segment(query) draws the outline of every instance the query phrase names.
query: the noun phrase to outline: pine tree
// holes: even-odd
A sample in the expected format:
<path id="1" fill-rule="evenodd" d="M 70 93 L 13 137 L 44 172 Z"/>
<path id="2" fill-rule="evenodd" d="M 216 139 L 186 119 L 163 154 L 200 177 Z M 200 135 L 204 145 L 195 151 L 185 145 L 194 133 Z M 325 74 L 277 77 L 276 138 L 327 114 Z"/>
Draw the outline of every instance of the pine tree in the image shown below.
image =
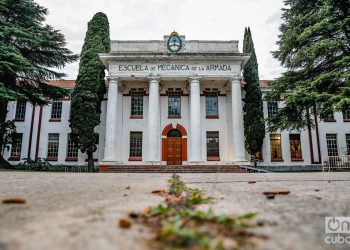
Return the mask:
<path id="1" fill-rule="evenodd" d="M 94 168 L 93 153 L 97 148 L 96 143 L 98 135 L 95 131 L 95 127 L 100 123 L 101 103 L 104 95 L 106 91 L 104 77 L 105 79 L 105 67 L 99 58 L 98 53 L 105 53 L 110 52 L 109 23 L 107 16 L 103 13 L 100 12 L 95 14 L 88 24 L 88 28 L 85 39 L 80 58 L 79 72 L 74 90 L 72 94 L 71 103 L 71 113 L 70 126 L 76 142 L 77 142 L 82 153 L 86 153 L 88 157 L 88 167 L 90 172 L 93 172 Z"/>
<path id="2" fill-rule="evenodd" d="M 245 83 L 244 87 L 246 94 L 245 93 L 244 114 L 244 122 L 245 142 L 245 146 L 248 153 L 254 158 L 255 154 L 261 151 L 262 146 L 265 135 L 265 124 L 263 112 L 263 108 L 262 95 L 259 84 L 259 79 L 258 66 L 257 59 L 250 29 L 249 27 L 245 29 L 243 48 L 243 53 L 250 53 L 250 58 L 244 68 L 243 75 Z"/>
<path id="3" fill-rule="evenodd" d="M 55 78 L 59 79 L 65 76 L 65 74 L 55 71 L 54 68 L 63 68 L 66 64 L 77 60 L 77 56 L 67 49 L 65 39 L 61 33 L 45 23 L 45 17 L 49 11 L 31 0 L 0 0 L 0 123 L 4 125 L 7 112 L 7 101 L 10 100 L 20 99 L 27 100 L 33 103 L 42 105 L 47 103 L 43 97 L 58 98 L 68 93 L 67 91 L 47 84 L 47 80 Z M 0 155 L 0 165 L 4 165 L 9 166 L 9 164 Z M 5 136 L 0 133 L 0 137 Z"/>
<path id="4" fill-rule="evenodd" d="M 277 43 L 278 48 L 273 54 L 287 70 L 273 86 L 272 91 L 268 98 L 274 100 L 284 99 L 285 105 L 274 118 L 269 120 L 270 130 L 285 129 L 301 129 L 308 125 L 308 109 L 313 108 L 322 118 L 333 111 L 340 111 L 350 108 L 350 1 L 330 0 L 285 0 L 282 18 L 284 22 L 280 27 L 281 34 Z"/>

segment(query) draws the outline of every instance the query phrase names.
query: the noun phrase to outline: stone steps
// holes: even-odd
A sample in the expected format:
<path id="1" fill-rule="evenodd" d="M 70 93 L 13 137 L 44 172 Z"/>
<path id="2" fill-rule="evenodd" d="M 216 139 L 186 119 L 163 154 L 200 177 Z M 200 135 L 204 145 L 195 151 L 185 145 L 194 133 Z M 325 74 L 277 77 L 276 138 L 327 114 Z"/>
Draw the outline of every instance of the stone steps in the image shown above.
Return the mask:
<path id="1" fill-rule="evenodd" d="M 233 165 L 222 165 L 218 166 L 212 165 L 193 165 L 189 166 L 189 165 L 176 166 L 142 165 L 120 165 L 116 166 L 108 166 L 100 170 L 100 172 L 109 173 L 247 173 L 246 171 L 239 168 L 239 166 Z"/>

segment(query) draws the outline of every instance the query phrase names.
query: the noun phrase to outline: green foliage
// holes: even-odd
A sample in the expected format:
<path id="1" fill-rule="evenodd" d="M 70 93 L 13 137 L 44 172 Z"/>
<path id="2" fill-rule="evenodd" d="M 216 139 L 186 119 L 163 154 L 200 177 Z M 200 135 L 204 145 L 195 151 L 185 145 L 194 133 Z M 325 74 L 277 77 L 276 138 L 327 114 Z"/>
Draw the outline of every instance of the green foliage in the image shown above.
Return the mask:
<path id="1" fill-rule="evenodd" d="M 5 150 L 5 149 L 9 149 L 9 145 L 13 143 L 18 137 L 16 130 L 15 122 L 7 120 L 9 121 L 0 122 L 0 154 L 2 157 Z"/>
<path id="2" fill-rule="evenodd" d="M 179 176 L 175 174 L 173 174 L 171 179 L 170 180 L 170 189 L 169 193 L 172 194 L 180 194 L 186 190 L 186 186 L 185 186 L 184 182 L 181 181 Z"/>
<path id="3" fill-rule="evenodd" d="M 272 53 L 287 70 L 273 85 L 271 94 L 267 96 L 269 100 L 279 100 L 282 96 L 287 104 L 277 116 L 269 120 L 270 130 L 283 129 L 303 129 L 307 124 L 314 125 L 308 122 L 308 115 L 306 111 L 311 108 L 315 108 L 316 112 L 322 117 L 329 112 L 341 111 L 350 107 L 350 10 L 350 1 L 324 0 L 284 0 L 285 6 L 282 17 L 284 22 L 280 27 L 281 34 L 277 43 L 278 49 Z"/>
<path id="4" fill-rule="evenodd" d="M 263 110 L 262 94 L 260 88 L 259 84 L 259 80 L 258 65 L 253 41 L 251 33 L 250 28 L 246 28 L 245 30 L 243 48 L 243 53 L 250 53 L 250 58 L 244 68 L 243 75 L 245 83 L 244 87 L 246 94 L 245 93 L 244 116 L 245 147 L 250 155 L 254 155 L 261 150 L 261 149 L 265 135 L 265 124 Z"/>
<path id="5" fill-rule="evenodd" d="M 32 0 L 0 0 L 0 122 L 5 122 L 7 110 L 7 101 L 19 99 L 29 101 L 35 104 L 45 104 L 48 102 L 42 97 L 49 97 L 55 99 L 68 94 L 68 92 L 62 89 L 48 85 L 47 82 L 50 79 L 59 79 L 65 76 L 65 74 L 55 71 L 55 67 L 59 69 L 63 67 L 68 63 L 76 61 L 79 57 L 66 48 L 66 44 L 64 36 L 57 30 L 47 24 L 45 18 L 49 11 Z M 0 154 L 0 162 L 4 165 L 11 166 Z M 4 134 L 0 134 L 0 138 L 4 137 Z"/>
<path id="6" fill-rule="evenodd" d="M 106 91 L 104 77 L 105 79 L 105 67 L 99 58 L 98 53 L 105 53 L 110 51 L 109 25 L 107 16 L 100 12 L 95 14 L 91 21 L 88 24 L 88 28 L 80 57 L 79 73 L 77 79 L 75 88 L 72 94 L 72 101 L 70 126 L 81 151 L 88 154 L 89 162 L 89 168 L 91 172 L 93 168 L 92 153 L 96 151 L 97 148 L 96 143 L 97 135 L 95 132 L 95 127 L 100 123 L 101 103 L 104 95 Z"/>
<path id="7" fill-rule="evenodd" d="M 44 96 L 52 97 L 57 95 L 57 88 L 48 85 L 46 81 L 53 78 L 62 78 L 65 74 L 54 71 L 54 68 L 62 68 L 68 63 L 74 62 L 77 58 L 71 51 L 65 48 L 66 43 L 63 35 L 57 30 L 45 23 L 45 17 L 49 11 L 31 0 L 0 0 L 0 99 L 27 99 L 34 103 L 45 104 L 46 102 L 41 98 Z M 63 92 L 58 93 L 62 96 Z"/>
<path id="8" fill-rule="evenodd" d="M 211 209 L 204 211 L 201 209 L 196 209 L 197 205 L 202 205 L 212 201 L 212 197 L 205 197 L 201 189 L 188 188 L 178 175 L 174 174 L 169 181 L 170 185 L 169 192 L 165 194 L 166 200 L 166 205 L 162 204 L 152 207 L 150 211 L 146 213 L 144 217 L 146 222 L 153 226 L 157 225 L 157 240 L 160 242 L 159 249 L 188 249 L 213 250 L 238 249 L 238 241 L 244 242 L 246 234 L 245 231 L 248 225 L 247 221 L 255 217 L 257 213 L 249 213 L 238 216 L 220 215 L 215 215 Z"/>
<path id="9" fill-rule="evenodd" d="M 51 169 L 52 165 L 44 158 L 39 158 L 35 160 L 34 160 L 30 158 L 25 158 L 23 163 L 18 164 L 15 168 L 18 169 L 22 170 L 41 171 L 48 171 Z"/>
<path id="10" fill-rule="evenodd" d="M 187 189 L 188 197 L 189 197 L 187 201 L 186 200 L 186 204 L 190 205 L 203 204 L 207 204 L 211 202 L 212 200 L 212 198 L 210 197 L 204 197 L 203 194 L 202 190 L 198 189 Z"/>

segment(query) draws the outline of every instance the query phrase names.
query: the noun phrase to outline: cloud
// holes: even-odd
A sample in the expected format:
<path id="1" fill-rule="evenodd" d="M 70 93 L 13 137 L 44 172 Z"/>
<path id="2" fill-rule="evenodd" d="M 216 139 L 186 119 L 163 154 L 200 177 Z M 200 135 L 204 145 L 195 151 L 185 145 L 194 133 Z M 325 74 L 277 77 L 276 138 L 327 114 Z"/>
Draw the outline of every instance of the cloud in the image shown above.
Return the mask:
<path id="1" fill-rule="evenodd" d="M 87 23 L 97 11 L 101 11 L 107 14 L 110 24 L 111 40 L 145 40 L 162 39 L 164 35 L 174 30 L 185 35 L 187 39 L 210 40 L 240 40 L 240 48 L 242 48 L 243 33 L 246 26 L 251 27 L 257 53 L 261 78 L 268 79 L 276 77 L 283 70 L 272 56 L 270 51 L 276 49 L 276 43 L 280 21 L 280 10 L 283 6 L 283 1 L 279 0 L 265 0 L 217 0 L 213 1 L 193 0 L 104 0 L 96 1 L 74 0 L 35 0 L 40 4 L 48 8 L 50 12 L 47 18 L 48 23 L 61 31 L 66 37 L 68 44 L 68 48 L 76 53 L 80 53 L 87 27 Z M 63 71 L 68 74 L 67 79 L 75 79 L 78 72 L 78 62 L 65 66 Z"/>

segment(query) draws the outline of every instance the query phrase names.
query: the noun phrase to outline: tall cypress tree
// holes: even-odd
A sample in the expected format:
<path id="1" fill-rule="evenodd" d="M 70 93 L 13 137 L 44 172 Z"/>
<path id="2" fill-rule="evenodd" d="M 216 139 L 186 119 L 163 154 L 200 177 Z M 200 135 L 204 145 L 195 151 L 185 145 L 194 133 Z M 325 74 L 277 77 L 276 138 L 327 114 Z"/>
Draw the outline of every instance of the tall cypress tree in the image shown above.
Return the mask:
<path id="1" fill-rule="evenodd" d="M 265 125 L 263 112 L 263 108 L 262 95 L 259 84 L 259 79 L 258 66 L 257 59 L 250 29 L 249 27 L 245 29 L 243 48 L 243 53 L 250 53 L 250 58 L 244 68 L 243 75 L 245 83 L 244 87 L 246 94 L 245 93 L 244 116 L 245 147 L 248 153 L 253 157 L 256 153 L 261 151 L 262 146 L 265 135 Z"/>
<path id="2" fill-rule="evenodd" d="M 72 94 L 71 103 L 71 114 L 70 125 L 75 141 L 77 142 L 81 152 L 86 153 L 88 157 L 88 167 L 90 172 L 93 172 L 94 168 L 93 154 L 97 149 L 96 143 L 97 141 L 98 135 L 95 131 L 95 127 L 100 124 L 101 102 L 106 91 L 105 84 L 105 67 L 99 58 L 98 53 L 105 53 L 110 52 L 109 24 L 107 16 L 103 13 L 100 12 L 95 14 L 88 24 L 88 28 L 80 57 L 79 73 L 76 81 L 76 85 Z"/>
<path id="3" fill-rule="evenodd" d="M 273 85 L 269 98 L 275 100 L 284 97 L 285 105 L 280 109 L 278 114 L 269 121 L 270 130 L 285 129 L 302 129 L 310 122 L 308 109 L 314 108 L 322 118 L 332 112 L 350 108 L 350 0 L 285 0 L 282 17 L 283 22 L 280 28 L 281 33 L 277 42 L 278 48 L 273 54 L 287 70 Z"/>
<path id="4" fill-rule="evenodd" d="M 69 93 L 64 90 L 47 84 L 47 80 L 52 79 L 59 79 L 65 76 L 65 74 L 55 71 L 55 68 L 62 68 L 68 63 L 75 61 L 79 57 L 66 48 L 66 44 L 64 36 L 57 30 L 45 23 L 45 18 L 49 11 L 32 0 L 0 0 L 0 124 L 4 126 L 7 110 L 7 101 L 18 99 L 28 100 L 34 104 L 46 104 L 44 97 L 58 98 Z M 11 165 L 3 159 L 0 154 L 0 165 L 7 166 Z M 4 136 L 4 132 L 0 132 L 0 139 Z"/>

